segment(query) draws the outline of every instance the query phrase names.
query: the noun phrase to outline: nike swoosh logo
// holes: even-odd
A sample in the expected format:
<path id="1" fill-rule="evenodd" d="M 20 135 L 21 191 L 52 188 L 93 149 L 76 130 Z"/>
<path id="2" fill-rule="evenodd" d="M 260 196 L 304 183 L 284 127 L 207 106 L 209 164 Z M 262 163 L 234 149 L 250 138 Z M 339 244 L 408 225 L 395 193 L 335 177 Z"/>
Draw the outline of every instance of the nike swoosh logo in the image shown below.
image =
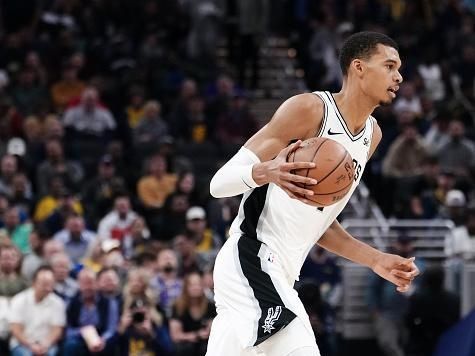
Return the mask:
<path id="1" fill-rule="evenodd" d="M 329 135 L 338 135 L 343 133 L 341 132 L 332 132 L 331 129 L 327 129 L 329 130 L 327 131 Z"/>

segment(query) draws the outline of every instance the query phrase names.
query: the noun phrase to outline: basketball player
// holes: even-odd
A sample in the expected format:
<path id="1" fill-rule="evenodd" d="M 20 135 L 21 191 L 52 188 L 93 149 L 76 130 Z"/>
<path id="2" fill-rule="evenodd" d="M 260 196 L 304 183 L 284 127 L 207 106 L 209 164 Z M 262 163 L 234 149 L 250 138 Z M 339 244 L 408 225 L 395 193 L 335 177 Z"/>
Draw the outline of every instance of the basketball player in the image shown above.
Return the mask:
<path id="1" fill-rule="evenodd" d="M 395 284 L 399 292 L 407 291 L 414 277 L 419 273 L 413 259 L 381 252 L 357 240 L 343 229 L 336 218 L 345 206 L 360 180 L 368 158 L 372 155 L 381 139 L 382 134 L 376 120 L 370 115 L 377 106 L 390 104 L 394 100 L 402 79 L 399 69 L 401 65 L 397 44 L 386 35 L 370 32 L 360 32 L 349 37 L 341 50 L 340 61 L 344 79 L 340 93 L 318 92 L 298 95 L 290 98 L 279 107 L 271 121 L 253 136 L 214 176 L 210 185 L 211 194 L 218 198 L 244 194 L 238 213 L 230 229 L 230 235 L 217 257 L 214 271 L 215 297 L 218 315 L 213 322 L 206 356 L 234 356 L 255 355 L 278 356 L 320 356 L 308 317 L 293 287 L 306 256 L 315 243 L 332 252 L 370 268 L 377 274 Z M 306 203 L 305 195 L 313 195 L 312 191 L 298 186 L 296 183 L 317 184 L 313 179 L 292 174 L 292 170 L 315 167 L 313 163 L 303 162 L 286 163 L 286 156 L 299 147 L 301 141 L 316 136 L 331 138 L 344 146 L 353 158 L 355 173 L 353 186 L 346 196 L 335 204 L 321 209 Z M 300 140 L 289 145 L 295 139 Z"/>

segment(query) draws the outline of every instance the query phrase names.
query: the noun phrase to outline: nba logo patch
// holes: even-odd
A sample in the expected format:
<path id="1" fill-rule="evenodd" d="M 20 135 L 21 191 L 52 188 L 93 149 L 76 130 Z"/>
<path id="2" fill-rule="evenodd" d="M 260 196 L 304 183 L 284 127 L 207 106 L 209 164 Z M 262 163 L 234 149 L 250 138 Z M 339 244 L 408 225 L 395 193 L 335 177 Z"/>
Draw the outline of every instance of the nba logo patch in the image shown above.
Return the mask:
<path id="1" fill-rule="evenodd" d="M 275 255 L 271 252 L 269 252 L 267 256 L 267 261 L 268 261 L 272 263 L 274 263 L 275 259 Z"/>

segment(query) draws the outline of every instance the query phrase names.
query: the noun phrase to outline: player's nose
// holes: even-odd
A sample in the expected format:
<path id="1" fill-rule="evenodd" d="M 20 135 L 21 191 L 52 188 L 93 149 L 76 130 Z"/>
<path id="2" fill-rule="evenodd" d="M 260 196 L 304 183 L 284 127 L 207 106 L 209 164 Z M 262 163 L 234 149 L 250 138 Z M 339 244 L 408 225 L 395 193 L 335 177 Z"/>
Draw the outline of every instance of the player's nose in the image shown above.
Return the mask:
<path id="1" fill-rule="evenodd" d="M 398 84 L 403 82 L 403 78 L 400 72 L 398 71 L 396 71 L 396 76 L 395 80 Z"/>

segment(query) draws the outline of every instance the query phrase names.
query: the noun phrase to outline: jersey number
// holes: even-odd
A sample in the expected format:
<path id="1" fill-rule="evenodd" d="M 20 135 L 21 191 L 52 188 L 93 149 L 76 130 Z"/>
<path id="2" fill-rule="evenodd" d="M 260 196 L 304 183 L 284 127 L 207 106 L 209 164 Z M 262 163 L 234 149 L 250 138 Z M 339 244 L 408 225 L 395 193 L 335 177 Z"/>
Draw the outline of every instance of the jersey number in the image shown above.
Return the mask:
<path id="1" fill-rule="evenodd" d="M 358 162 L 357 160 L 353 159 L 354 169 L 354 181 L 356 182 L 358 179 L 360 175 L 362 167 L 361 166 Z"/>

